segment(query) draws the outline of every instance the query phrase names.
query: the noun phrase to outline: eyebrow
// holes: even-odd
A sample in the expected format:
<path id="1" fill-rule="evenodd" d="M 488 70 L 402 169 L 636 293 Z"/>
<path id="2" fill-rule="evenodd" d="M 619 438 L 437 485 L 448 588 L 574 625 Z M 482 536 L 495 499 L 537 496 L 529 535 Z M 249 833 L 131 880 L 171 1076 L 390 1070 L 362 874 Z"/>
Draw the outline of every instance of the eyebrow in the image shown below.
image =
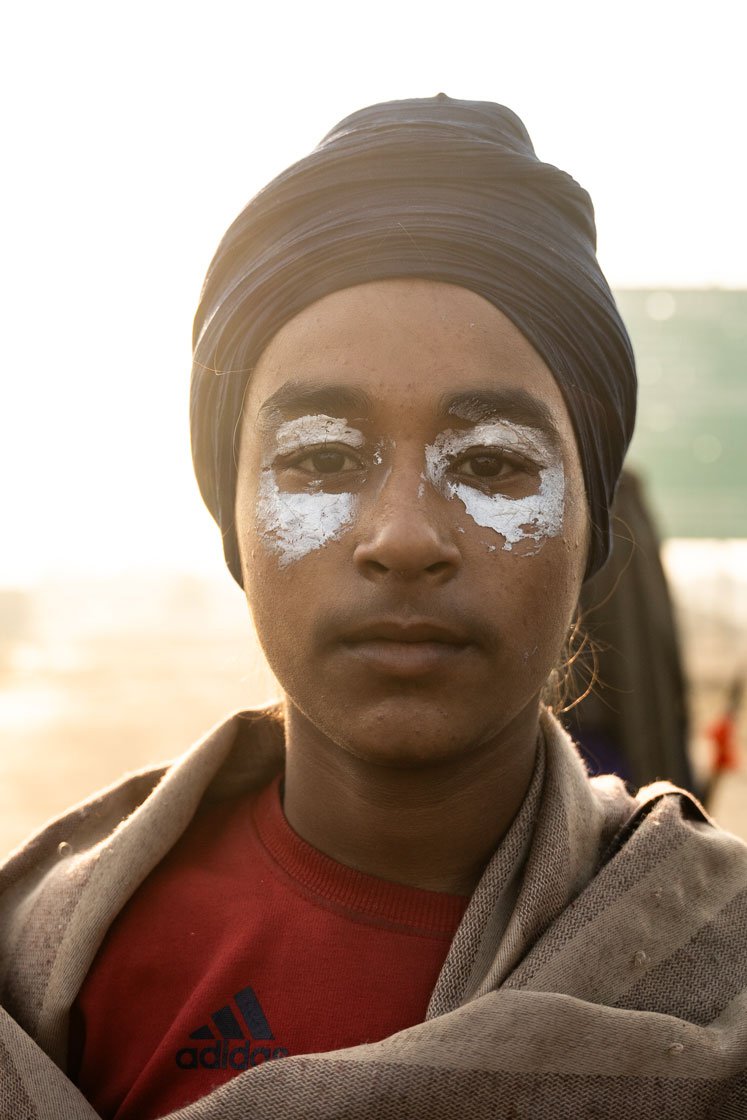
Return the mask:
<path id="1" fill-rule="evenodd" d="M 476 425 L 490 420 L 506 420 L 541 431 L 557 448 L 561 445 L 561 435 L 551 411 L 543 401 L 522 388 L 488 389 L 477 389 L 442 395 L 439 402 L 439 412 Z"/>
<path id="2" fill-rule="evenodd" d="M 295 380 L 287 382 L 263 402 L 258 411 L 257 425 L 260 430 L 270 430 L 284 421 L 305 415 L 320 413 L 342 419 L 368 417 L 372 411 L 372 399 L 363 391 L 347 385 L 322 385 Z"/>
<path id="3" fill-rule="evenodd" d="M 557 449 L 563 442 L 551 411 L 543 401 L 522 388 L 505 388 L 495 389 L 475 388 L 442 395 L 437 404 L 437 412 L 446 418 L 456 418 L 475 425 L 493 420 L 506 420 L 536 429 L 544 434 Z M 364 419 L 371 416 L 374 410 L 374 404 L 370 396 L 362 390 L 346 384 L 319 385 L 315 382 L 292 380 L 285 383 L 265 400 L 258 410 L 257 426 L 260 431 L 271 431 L 285 421 L 301 416 L 319 413 L 342 419 Z"/>

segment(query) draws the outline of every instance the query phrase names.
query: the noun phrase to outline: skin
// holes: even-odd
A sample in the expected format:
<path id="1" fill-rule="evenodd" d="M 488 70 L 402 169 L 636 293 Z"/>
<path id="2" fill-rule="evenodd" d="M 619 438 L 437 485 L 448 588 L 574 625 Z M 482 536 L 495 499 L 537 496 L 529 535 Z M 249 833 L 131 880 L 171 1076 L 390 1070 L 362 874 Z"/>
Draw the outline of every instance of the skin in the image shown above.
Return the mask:
<path id="1" fill-rule="evenodd" d="M 236 523 L 247 597 L 261 643 L 286 696 L 287 763 L 284 790 L 285 816 L 299 836 L 334 859 L 373 875 L 423 888 L 469 894 L 523 801 L 535 763 L 541 690 L 557 659 L 578 598 L 588 547 L 588 513 L 577 447 L 562 395 L 545 364 L 511 322 L 481 296 L 453 285 L 415 278 L 373 282 L 331 294 L 301 312 L 274 336 L 255 368 L 246 397 L 239 456 Z M 541 484 L 539 465 L 479 444 L 472 458 L 448 462 L 437 479 L 427 478 L 426 448 L 458 445 L 486 419 L 470 406 L 444 409 L 444 399 L 455 394 L 515 393 L 518 389 L 543 408 L 563 486 L 562 532 L 536 539 L 536 533 L 508 548 L 496 528 L 478 524 L 458 495 L 460 487 L 520 500 L 536 494 Z M 288 496 L 317 491 L 350 495 L 354 514 L 336 536 L 285 561 L 274 530 L 258 512 L 257 499 L 270 478 Z M 286 453 L 277 432 L 296 416 L 338 416 L 365 441 L 327 443 Z M 404 640 L 406 627 L 425 622 L 446 629 L 437 640 Z M 506 405 L 505 414 L 490 417 L 494 428 L 527 423 Z M 364 631 L 382 620 L 394 625 L 394 640 Z M 346 395 L 341 401 L 307 395 L 342 385 Z M 304 396 L 293 408 L 272 404 L 300 389 Z"/>

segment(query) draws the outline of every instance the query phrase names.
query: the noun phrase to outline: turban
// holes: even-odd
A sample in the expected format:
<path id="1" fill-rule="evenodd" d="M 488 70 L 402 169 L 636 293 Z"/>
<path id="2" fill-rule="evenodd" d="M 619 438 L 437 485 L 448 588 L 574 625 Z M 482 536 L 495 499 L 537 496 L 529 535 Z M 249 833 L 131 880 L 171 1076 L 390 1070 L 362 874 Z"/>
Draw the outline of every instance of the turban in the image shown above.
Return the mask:
<path id="1" fill-rule="evenodd" d="M 285 170 L 250 202 L 227 231 L 208 270 L 194 324 L 191 417 L 193 459 L 202 496 L 223 533 L 225 558 L 234 577 L 242 582 L 234 520 L 238 431 L 247 380 L 272 335 L 305 307 L 336 290 L 379 279 L 418 277 L 460 285 L 484 297 L 511 320 L 543 359 L 560 387 L 574 428 L 592 524 L 586 576 L 602 567 L 610 548 L 610 506 L 634 422 L 636 381 L 631 343 L 596 258 L 596 232 L 590 196 L 566 173 L 538 159 L 523 123 L 509 108 L 492 103 L 455 100 L 440 94 L 434 98 L 388 102 L 363 109 L 340 122 L 310 155 Z"/>

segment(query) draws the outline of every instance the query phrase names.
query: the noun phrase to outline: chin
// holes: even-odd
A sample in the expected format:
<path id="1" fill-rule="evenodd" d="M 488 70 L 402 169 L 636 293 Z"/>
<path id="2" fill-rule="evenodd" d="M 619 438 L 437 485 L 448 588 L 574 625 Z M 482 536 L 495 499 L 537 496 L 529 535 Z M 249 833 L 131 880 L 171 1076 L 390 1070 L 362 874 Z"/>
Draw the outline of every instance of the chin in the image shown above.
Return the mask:
<path id="1" fill-rule="evenodd" d="M 438 707 L 432 701 L 396 698 L 389 698 L 364 711 L 340 713 L 332 725 L 319 728 L 343 750 L 362 761 L 396 769 L 425 768 L 463 758 L 500 733 L 500 729 L 479 727 L 469 718 L 469 714 Z"/>

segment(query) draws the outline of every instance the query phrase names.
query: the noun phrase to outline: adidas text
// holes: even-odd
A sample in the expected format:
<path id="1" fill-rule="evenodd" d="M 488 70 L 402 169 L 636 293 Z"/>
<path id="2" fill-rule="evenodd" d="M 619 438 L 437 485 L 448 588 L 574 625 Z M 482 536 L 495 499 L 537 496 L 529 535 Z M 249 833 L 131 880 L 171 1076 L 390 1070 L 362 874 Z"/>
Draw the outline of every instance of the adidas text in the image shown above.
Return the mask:
<path id="1" fill-rule="evenodd" d="M 273 1060 L 288 1056 L 289 1052 L 286 1048 L 261 1046 L 251 1047 L 248 1041 L 242 1044 L 231 1046 L 229 1040 L 225 1039 L 212 1045 L 201 1048 L 187 1047 L 178 1050 L 176 1054 L 176 1065 L 182 1069 L 196 1069 L 200 1067 L 208 1069 L 221 1069 L 244 1070 L 261 1064 L 266 1061 Z"/>

